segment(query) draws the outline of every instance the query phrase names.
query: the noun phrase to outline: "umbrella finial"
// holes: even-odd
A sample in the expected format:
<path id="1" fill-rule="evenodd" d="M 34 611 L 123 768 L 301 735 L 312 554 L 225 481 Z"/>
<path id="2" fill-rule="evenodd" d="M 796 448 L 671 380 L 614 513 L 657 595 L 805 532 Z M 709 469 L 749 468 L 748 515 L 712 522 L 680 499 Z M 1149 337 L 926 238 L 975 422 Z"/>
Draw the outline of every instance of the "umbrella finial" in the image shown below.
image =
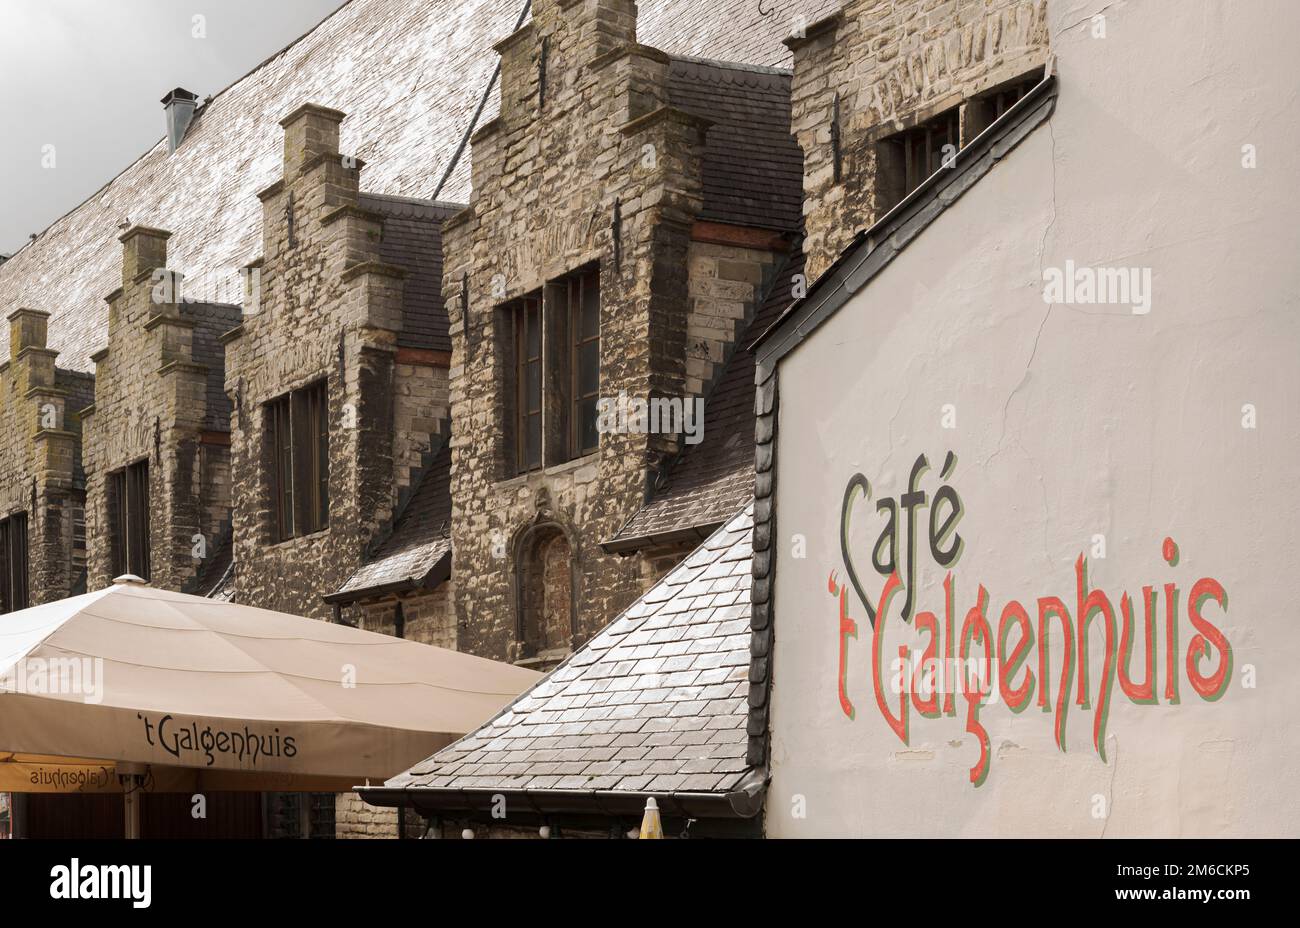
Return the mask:
<path id="1" fill-rule="evenodd" d="M 663 839 L 662 823 L 656 799 L 652 796 L 647 798 L 639 839 Z"/>
<path id="2" fill-rule="evenodd" d="M 148 582 L 139 576 L 132 574 L 124 574 L 113 579 L 112 583 L 116 585 L 126 585 L 149 586 Z"/>

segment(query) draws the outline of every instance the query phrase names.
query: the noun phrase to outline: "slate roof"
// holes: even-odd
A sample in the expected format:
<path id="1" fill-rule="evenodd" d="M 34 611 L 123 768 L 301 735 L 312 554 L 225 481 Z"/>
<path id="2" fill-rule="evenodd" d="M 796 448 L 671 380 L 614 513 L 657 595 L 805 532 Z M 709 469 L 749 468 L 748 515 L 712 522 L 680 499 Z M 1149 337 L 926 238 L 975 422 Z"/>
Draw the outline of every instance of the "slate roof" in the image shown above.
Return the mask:
<path id="1" fill-rule="evenodd" d="M 219 338 L 242 322 L 242 308 L 237 305 L 210 303 L 187 303 L 180 303 L 181 314 L 196 321 L 193 333 L 193 360 L 207 366 L 206 389 L 207 408 L 204 423 L 205 429 L 229 433 L 232 405 L 224 386 L 224 349 Z"/>
<path id="2" fill-rule="evenodd" d="M 441 291 L 442 268 L 441 223 L 463 206 L 413 198 L 361 193 L 358 206 L 384 215 L 385 219 L 379 260 L 405 269 L 407 274 L 403 281 L 403 330 L 398 334 L 397 346 L 448 352 L 452 350 L 448 319 Z"/>
<path id="3" fill-rule="evenodd" d="M 791 73 L 688 58 L 675 58 L 669 64 L 669 89 L 672 105 L 714 122 L 707 134 L 702 167 L 704 206 L 700 219 L 784 231 L 796 231 L 802 224 L 803 152 L 791 134 Z"/>
<path id="4" fill-rule="evenodd" d="M 754 495 L 755 425 L 754 390 L 755 362 L 749 343 L 770 326 L 792 302 L 793 275 L 804 273 L 803 255 L 791 256 L 773 279 L 765 299 L 704 402 L 704 439 L 695 446 L 687 445 L 668 470 L 649 502 L 611 539 L 601 546 L 608 552 L 628 552 L 652 545 L 702 536 L 716 528 Z"/>
<path id="5" fill-rule="evenodd" d="M 550 790 L 591 794 L 728 794 L 752 791 L 755 777 L 745 759 L 749 661 L 752 505 L 737 514 L 669 574 L 543 680 L 484 726 L 386 783 L 382 789 L 455 794 L 464 791 L 528 792 L 531 797 Z"/>
<path id="6" fill-rule="evenodd" d="M 199 108 L 178 150 L 169 156 L 164 138 L 78 207 L 61 218 L 0 265 L 0 316 L 24 305 L 50 311 L 49 344 L 67 369 L 92 371 L 90 357 L 106 340 L 107 312 L 102 299 L 120 284 L 120 224 L 124 222 L 170 230 L 169 266 L 187 273 L 187 290 L 196 300 L 229 301 L 242 292 L 237 271 L 261 253 L 261 204 L 255 195 L 280 177 L 282 154 L 281 118 L 306 101 L 347 112 L 341 128 L 341 149 L 367 162 L 361 179 L 364 189 L 386 195 L 429 198 L 450 161 L 499 59 L 491 46 L 515 28 L 523 0 L 351 0 L 322 23 Z M 790 33 L 796 14 L 806 10 L 810 22 L 834 0 L 782 0 L 779 11 L 765 13 L 755 0 L 643 0 L 639 5 L 638 40 L 669 53 L 779 67 L 790 64 L 790 51 L 780 42 Z M 469 202 L 470 156 L 461 157 L 440 196 L 449 201 Z M 480 122 L 491 119 L 499 109 L 494 92 Z M 8 352 L 8 330 L 0 330 L 0 358 Z"/>
<path id="7" fill-rule="evenodd" d="M 451 453 L 449 444 L 435 455 L 406 506 L 396 519 L 393 532 L 337 592 L 326 597 L 327 602 L 347 603 L 395 589 L 411 589 L 440 582 L 449 573 L 451 554 L 450 525 L 452 506 L 450 487 Z"/>
<path id="8" fill-rule="evenodd" d="M 210 557 L 205 560 L 194 582 L 193 594 L 222 601 L 230 601 L 233 590 L 231 586 L 233 558 L 233 543 L 228 534 L 219 540 L 217 549 L 210 552 Z"/>

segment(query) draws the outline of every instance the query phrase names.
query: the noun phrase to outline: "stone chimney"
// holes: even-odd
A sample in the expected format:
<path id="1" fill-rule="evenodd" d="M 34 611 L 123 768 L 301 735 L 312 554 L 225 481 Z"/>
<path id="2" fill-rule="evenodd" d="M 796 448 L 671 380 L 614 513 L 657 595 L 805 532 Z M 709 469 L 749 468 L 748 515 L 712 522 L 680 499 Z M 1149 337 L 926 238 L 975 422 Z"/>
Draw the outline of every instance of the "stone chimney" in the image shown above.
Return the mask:
<path id="1" fill-rule="evenodd" d="M 160 268 L 165 268 L 167 261 L 167 240 L 172 233 L 166 231 L 142 226 L 133 226 L 118 238 L 123 245 L 122 282 L 124 286 L 128 285 Z"/>
<path id="2" fill-rule="evenodd" d="M 169 154 L 175 152 L 182 141 L 195 113 L 198 96 L 182 88 L 175 88 L 162 99 L 166 119 Z"/>
<path id="3" fill-rule="evenodd" d="M 10 328 L 10 346 L 11 360 L 16 361 L 25 349 L 32 348 L 42 350 L 46 349 L 49 313 L 29 308 L 18 308 L 7 316 Z"/>
<path id="4" fill-rule="evenodd" d="M 284 181 L 289 184 L 307 168 L 322 158 L 339 158 L 339 127 L 346 115 L 342 112 L 307 102 L 286 116 L 280 123 L 284 130 Z"/>

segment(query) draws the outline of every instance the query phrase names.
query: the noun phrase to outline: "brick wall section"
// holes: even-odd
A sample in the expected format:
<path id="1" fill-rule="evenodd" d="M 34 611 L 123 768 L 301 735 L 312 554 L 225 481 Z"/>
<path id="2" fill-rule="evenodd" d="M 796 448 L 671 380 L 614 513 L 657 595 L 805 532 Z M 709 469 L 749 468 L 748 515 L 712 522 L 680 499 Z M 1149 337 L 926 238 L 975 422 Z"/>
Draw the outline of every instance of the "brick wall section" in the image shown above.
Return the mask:
<path id="1" fill-rule="evenodd" d="M 431 591 L 402 597 L 403 620 L 402 637 L 408 640 L 452 650 L 457 650 L 457 629 L 454 610 L 455 582 L 450 580 Z M 395 599 L 384 599 L 359 604 L 360 617 L 358 627 L 381 634 L 396 635 L 398 630 L 395 619 Z"/>
<path id="2" fill-rule="evenodd" d="M 228 338 L 227 392 L 236 402 L 232 433 L 232 468 L 241 475 L 233 516 L 236 550 L 235 598 L 267 608 L 324 619 L 332 613 L 320 596 L 339 587 L 358 566 L 372 538 L 391 521 L 396 505 L 395 478 L 429 436 L 398 435 L 394 428 L 397 392 L 405 417 L 433 407 L 417 398 L 436 394 L 436 388 L 417 387 L 414 370 L 399 377 L 396 361 L 397 339 L 402 323 L 402 270 L 379 260 L 384 217 L 357 205 L 361 162 L 340 155 L 337 137 L 344 113 L 306 103 L 284 119 L 284 178 L 263 192 L 263 254 L 259 262 L 261 292 L 257 312 L 246 312 L 244 324 Z M 325 531 L 283 542 L 274 541 L 270 492 L 270 452 L 265 404 L 293 390 L 323 380 L 327 383 L 329 433 L 329 523 Z"/>
<path id="3" fill-rule="evenodd" d="M 394 370 L 394 433 L 392 450 L 394 471 L 393 478 L 400 501 L 404 501 L 413 488 L 413 483 L 438 449 L 445 447 L 450 431 L 450 383 L 448 367 L 405 362 L 399 358 Z"/>
<path id="4" fill-rule="evenodd" d="M 96 353 L 95 403 L 85 411 L 84 453 L 87 476 L 87 517 L 89 589 L 99 589 L 111 583 L 113 570 L 107 477 L 112 473 L 141 459 L 149 462 L 151 583 L 162 588 L 192 591 L 205 563 L 222 543 L 229 516 L 229 462 L 223 443 L 205 447 L 204 438 L 229 415 L 224 402 L 214 402 L 210 381 L 221 382 L 221 353 L 204 350 L 202 356 L 217 366 L 196 361 L 196 333 L 228 326 L 238 319 L 238 308 L 184 303 L 182 276 L 167 268 L 168 232 L 136 226 L 122 235 L 122 287 L 108 296 L 109 336 L 107 347 Z"/>
<path id="5" fill-rule="evenodd" d="M 805 154 L 805 211 L 809 279 L 816 279 L 850 242 L 854 233 L 878 220 L 881 208 L 873 179 L 876 171 L 875 141 L 962 103 L 974 95 L 1025 74 L 1045 63 L 1048 53 L 1046 0 L 848 0 L 840 12 L 810 25 L 804 38 L 787 41 L 794 54 L 792 127 Z M 843 180 L 835 183 L 831 131 L 834 97 L 840 95 Z"/>
<path id="6" fill-rule="evenodd" d="M 691 243 L 689 263 L 690 306 L 687 325 L 686 376 L 685 388 L 688 395 L 703 396 L 716 378 L 735 345 L 737 338 L 753 319 L 757 303 L 781 257 L 776 252 L 701 242 Z M 705 406 L 705 427 L 708 422 L 708 410 Z"/>
<path id="7" fill-rule="evenodd" d="M 453 533 L 457 571 L 456 599 L 462 649 L 503 660 L 520 657 L 515 579 L 519 559 L 537 530 L 564 532 L 574 557 L 575 645 L 590 636 L 640 593 L 644 583 L 639 559 L 603 555 L 597 544 L 615 533 L 643 502 L 649 472 L 676 447 L 664 436 L 604 434 L 599 453 L 522 477 L 513 477 L 506 424 L 507 332 L 496 308 L 590 262 L 599 262 L 601 290 L 602 397 L 682 396 L 688 389 L 690 227 L 702 206 L 701 160 L 706 122 L 668 106 L 667 56 L 635 43 L 635 5 L 629 0 L 542 1 L 534 5 L 532 22 L 497 46 L 502 58 L 502 113 L 473 138 L 474 196 L 471 207 L 444 227 L 445 295 L 452 323 Z M 546 43 L 545 104 L 539 100 L 540 59 Z M 468 314 L 461 309 L 461 287 L 468 276 Z M 621 227 L 618 244 L 613 231 L 617 200 Z M 696 316 L 697 334 L 704 335 L 704 313 Z"/>
<path id="8" fill-rule="evenodd" d="M 0 365 L 0 520 L 21 512 L 28 515 L 29 594 L 32 605 L 55 601 L 80 591 L 85 556 L 79 556 L 78 545 L 84 543 L 84 481 L 81 465 L 81 424 L 79 414 L 90 378 L 72 375 L 56 367 L 57 352 L 47 348 L 48 312 L 21 307 L 8 315 L 10 356 Z"/>

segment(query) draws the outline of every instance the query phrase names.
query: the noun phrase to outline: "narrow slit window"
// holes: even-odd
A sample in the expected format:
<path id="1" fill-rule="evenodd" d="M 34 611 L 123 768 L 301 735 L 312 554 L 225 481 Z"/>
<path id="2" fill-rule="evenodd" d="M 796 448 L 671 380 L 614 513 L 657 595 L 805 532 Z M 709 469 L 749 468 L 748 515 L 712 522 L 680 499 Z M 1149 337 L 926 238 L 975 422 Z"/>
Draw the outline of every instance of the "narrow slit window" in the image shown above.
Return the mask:
<path id="1" fill-rule="evenodd" d="M 0 613 L 13 612 L 28 608 L 29 604 L 28 520 L 26 513 L 18 512 L 0 522 Z"/>
<path id="2" fill-rule="evenodd" d="M 598 451 L 599 447 L 597 416 L 600 382 L 600 296 L 599 271 L 592 271 L 569 279 L 569 330 L 573 336 L 571 367 L 573 378 L 571 390 L 572 406 L 569 412 L 570 429 L 570 453 L 573 458 Z"/>
<path id="3" fill-rule="evenodd" d="M 518 301 L 513 310 L 514 334 L 515 385 L 516 389 L 515 404 L 516 469 L 520 474 L 542 467 L 542 383 L 543 375 L 542 302 L 540 296 L 529 296 Z"/>

